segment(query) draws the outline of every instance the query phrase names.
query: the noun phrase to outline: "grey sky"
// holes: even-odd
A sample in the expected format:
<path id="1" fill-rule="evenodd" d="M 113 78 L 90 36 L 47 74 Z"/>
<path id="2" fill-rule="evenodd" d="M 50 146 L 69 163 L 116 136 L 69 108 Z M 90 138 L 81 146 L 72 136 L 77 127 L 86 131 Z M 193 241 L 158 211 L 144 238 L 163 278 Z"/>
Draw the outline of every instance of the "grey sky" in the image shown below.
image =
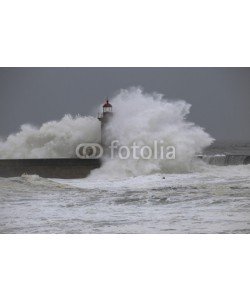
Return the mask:
<path id="1" fill-rule="evenodd" d="M 9 134 L 18 131 L 21 124 L 28 123 L 39 125 L 46 121 L 60 119 L 65 113 L 86 115 L 90 114 L 97 105 L 101 104 L 106 96 L 111 97 L 119 89 L 138 85 L 143 86 L 146 92 L 159 92 L 172 99 L 183 99 L 192 104 L 191 113 L 189 119 L 203 127 L 215 138 L 219 140 L 250 140 L 250 68 L 0 68 L 0 136 L 5 137 Z"/>

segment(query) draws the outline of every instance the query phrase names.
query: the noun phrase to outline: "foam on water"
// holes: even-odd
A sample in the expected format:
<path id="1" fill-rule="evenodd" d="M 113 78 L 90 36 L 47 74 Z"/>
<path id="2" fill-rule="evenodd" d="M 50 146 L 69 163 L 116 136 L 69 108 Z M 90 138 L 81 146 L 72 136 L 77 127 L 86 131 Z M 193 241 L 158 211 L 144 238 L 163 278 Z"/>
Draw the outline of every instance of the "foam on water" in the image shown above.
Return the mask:
<path id="1" fill-rule="evenodd" d="M 77 180 L 44 179 L 37 176 L 27 175 L 17 178 L 0 178 L 0 233 L 250 233 L 249 215 L 250 209 L 249 203 L 250 189 L 250 166 L 205 166 L 198 172 L 179 174 L 164 174 L 165 180 L 162 174 L 144 175 L 119 179 L 88 178 Z"/>
<path id="2" fill-rule="evenodd" d="M 156 93 L 146 94 L 139 88 L 132 88 L 127 90 L 123 90 L 111 100 L 114 110 L 114 116 L 107 129 L 109 141 L 116 139 L 123 145 L 129 146 L 136 142 L 153 147 L 153 140 L 162 140 L 165 145 L 172 145 L 176 147 L 176 159 L 172 161 L 166 160 L 135 160 L 105 159 L 101 168 L 92 172 L 88 178 L 76 180 L 45 179 L 35 175 L 24 175 L 18 178 L 0 178 L 0 233 L 250 233 L 249 217 L 250 177 L 250 165 L 234 166 L 211 166 L 199 160 L 194 159 L 195 155 L 211 144 L 212 138 L 201 128 L 185 120 L 191 106 L 184 101 L 171 101 Z M 75 146 L 83 142 L 100 142 L 100 122 L 94 117 L 66 116 L 60 120 L 46 123 L 39 128 L 24 124 L 19 133 L 11 135 L 4 141 L 0 141 L 0 158 L 42 158 L 75 157 Z"/>
<path id="3" fill-rule="evenodd" d="M 56 182 L 79 188 L 93 190 L 100 190 L 117 192 L 128 189 L 133 191 L 140 190 L 149 190 L 155 188 L 170 187 L 174 187 L 178 188 L 183 186 L 190 187 L 194 186 L 198 189 L 200 186 L 218 184 L 230 184 L 230 182 L 236 182 L 241 181 L 250 176 L 250 165 L 240 166 L 228 166 L 224 167 L 204 165 L 198 170 L 199 171 L 181 174 L 161 174 L 145 175 L 117 179 L 111 178 L 96 177 L 91 176 L 84 179 L 74 179 L 70 180 L 64 179 L 51 179 Z"/>

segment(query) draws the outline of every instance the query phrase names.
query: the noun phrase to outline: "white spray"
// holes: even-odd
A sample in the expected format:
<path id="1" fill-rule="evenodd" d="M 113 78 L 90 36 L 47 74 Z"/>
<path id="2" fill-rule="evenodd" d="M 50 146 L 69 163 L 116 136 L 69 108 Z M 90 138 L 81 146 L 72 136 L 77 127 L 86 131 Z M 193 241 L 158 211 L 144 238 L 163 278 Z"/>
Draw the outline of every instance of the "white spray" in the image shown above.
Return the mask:
<path id="1" fill-rule="evenodd" d="M 184 172 L 192 170 L 192 161 L 195 155 L 211 144 L 213 140 L 201 127 L 196 126 L 192 123 L 186 121 L 186 117 L 189 113 L 191 105 L 182 100 L 178 101 L 171 101 L 164 99 L 163 95 L 155 93 L 151 94 L 144 93 L 141 88 L 129 88 L 131 89 L 121 90 L 114 98 L 110 100 L 113 106 L 114 116 L 107 129 L 109 142 L 113 140 L 119 140 L 120 144 L 127 146 L 131 146 L 134 142 L 152 147 L 154 147 L 154 141 L 162 141 L 163 145 L 167 145 L 175 146 L 176 150 L 176 160 L 157 160 L 153 159 L 147 160 L 143 159 L 135 160 L 132 157 L 127 160 L 113 159 L 105 159 L 101 168 L 98 170 L 93 171 L 92 175 L 113 176 L 133 176 L 150 174 L 154 173 L 179 172 Z M 74 117 L 67 115 L 59 121 L 53 121 L 45 123 L 39 128 L 29 125 L 21 125 L 21 132 L 9 136 L 6 141 L 0 141 L 0 158 L 46 158 L 75 157 L 75 150 L 77 145 L 84 142 L 91 142 L 95 143 L 100 141 L 100 123 L 95 117 Z"/>
<path id="2" fill-rule="evenodd" d="M 78 116 L 74 117 L 67 115 L 58 121 L 53 121 L 45 123 L 39 128 L 29 125 L 22 125 L 20 132 L 9 136 L 6 141 L 0 141 L 0 158 L 4 159 L 11 158 L 68 158 L 76 156 L 75 151 L 77 145 L 83 142 L 100 142 L 100 123 L 95 117 L 84 117 Z"/>
<path id="3" fill-rule="evenodd" d="M 170 146 L 174 146 L 176 150 L 176 157 L 174 160 L 158 159 L 142 159 L 142 158 L 135 160 L 132 155 L 127 160 L 122 160 L 118 157 L 112 160 L 106 158 L 101 169 L 93 171 L 93 175 L 101 175 L 110 177 L 131 176 L 145 175 L 154 173 L 185 172 L 191 171 L 194 166 L 194 158 L 196 154 L 201 153 L 203 149 L 211 144 L 213 140 L 202 128 L 186 121 L 186 117 L 189 113 L 191 105 L 182 100 L 176 101 L 170 101 L 164 98 L 162 94 L 155 93 L 151 94 L 144 93 L 141 88 L 131 88 L 127 90 L 121 90 L 119 94 L 110 101 L 112 101 L 114 114 L 112 120 L 107 127 L 107 133 L 106 137 L 109 145 L 113 140 L 119 140 L 120 145 L 124 145 L 130 147 L 135 143 L 138 145 L 148 145 L 153 151 L 155 141 L 161 142 L 165 147 Z"/>

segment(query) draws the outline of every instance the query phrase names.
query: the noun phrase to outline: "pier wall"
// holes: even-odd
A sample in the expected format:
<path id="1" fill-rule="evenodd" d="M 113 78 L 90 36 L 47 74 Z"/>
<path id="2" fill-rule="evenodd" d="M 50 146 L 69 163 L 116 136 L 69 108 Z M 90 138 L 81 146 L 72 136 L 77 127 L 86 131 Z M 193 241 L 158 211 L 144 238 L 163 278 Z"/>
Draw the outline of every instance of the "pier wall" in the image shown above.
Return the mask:
<path id="1" fill-rule="evenodd" d="M 92 159 L 88 160 L 82 159 L 76 159 L 59 158 L 55 159 L 0 159 L 0 177 L 18 177 L 24 174 L 34 175 L 35 174 L 45 178 L 62 178 L 66 179 L 83 178 L 88 176 L 91 171 L 101 166 L 101 161 L 97 159 Z M 250 164 L 250 155 L 228 155 L 212 156 L 200 155 L 199 158 L 211 165 L 217 165 L 221 166 L 234 165 Z"/>
<path id="2" fill-rule="evenodd" d="M 224 155 L 206 155 L 198 156 L 202 159 L 209 164 L 214 165 L 222 166 L 235 165 L 245 165 L 250 164 L 250 155 L 244 155 L 230 154 L 226 154 Z"/>
<path id="3" fill-rule="evenodd" d="M 0 159 L 0 177 L 17 177 L 23 174 L 27 174 L 31 175 L 36 174 L 42 177 L 49 178 L 63 178 L 68 179 L 79 178 L 83 178 L 89 175 L 92 170 L 99 168 L 101 164 L 100 160 L 94 159 L 89 160 L 75 159 L 60 158 L 56 159 Z"/>

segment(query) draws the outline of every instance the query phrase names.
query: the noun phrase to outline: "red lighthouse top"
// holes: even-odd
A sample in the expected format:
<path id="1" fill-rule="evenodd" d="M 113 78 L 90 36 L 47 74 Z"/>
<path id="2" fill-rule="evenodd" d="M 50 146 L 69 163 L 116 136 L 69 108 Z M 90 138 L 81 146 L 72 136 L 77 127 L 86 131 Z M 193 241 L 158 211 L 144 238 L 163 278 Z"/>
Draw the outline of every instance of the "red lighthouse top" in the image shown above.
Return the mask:
<path id="1" fill-rule="evenodd" d="M 112 107 L 112 106 L 109 102 L 109 100 L 106 100 L 105 105 L 104 103 L 103 108 L 108 107 Z"/>
<path id="2" fill-rule="evenodd" d="M 112 112 L 112 105 L 110 104 L 108 98 L 103 106 L 103 113 L 110 112 Z"/>

